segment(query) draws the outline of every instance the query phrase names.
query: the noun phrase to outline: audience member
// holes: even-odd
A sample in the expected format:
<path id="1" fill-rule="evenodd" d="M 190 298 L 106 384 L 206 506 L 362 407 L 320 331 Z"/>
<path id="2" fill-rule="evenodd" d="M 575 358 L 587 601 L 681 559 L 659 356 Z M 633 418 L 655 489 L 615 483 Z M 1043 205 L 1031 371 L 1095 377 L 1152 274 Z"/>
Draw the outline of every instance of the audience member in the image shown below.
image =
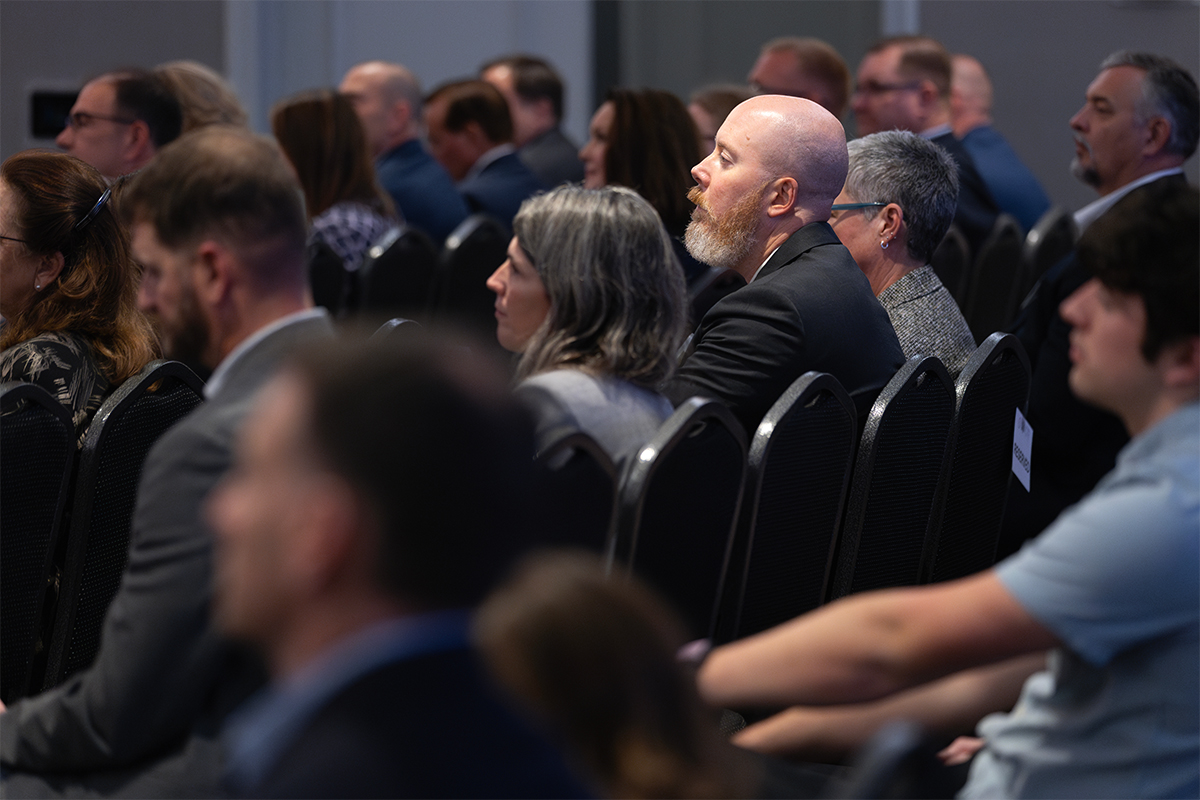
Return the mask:
<path id="1" fill-rule="evenodd" d="M 954 133 L 970 156 L 1000 210 L 1013 215 L 1027 232 L 1050 207 L 1050 201 L 1040 183 L 999 132 L 992 125 L 992 84 L 981 63 L 970 55 L 956 54 L 952 56 L 952 72 L 950 96 L 951 121 Z"/>
<path id="2" fill-rule="evenodd" d="M 114 215 L 104 179 L 94 168 L 69 155 L 40 151 L 25 151 L 8 158 L 0 168 L 0 312 L 5 320 L 0 330 L 0 382 L 21 381 L 39 384 L 71 412 L 77 432 L 81 433 L 110 390 L 141 370 L 157 353 L 152 330 L 137 308 L 137 268 L 130 253 L 128 235 Z"/>
<path id="3" fill-rule="evenodd" d="M 871 47 L 859 66 L 857 83 L 852 102 L 859 136 L 892 129 L 912 131 L 941 145 L 954 159 L 958 167 L 959 193 L 954 221 L 966 237 L 973 253 L 978 253 L 994 224 L 999 210 L 971 157 L 955 137 L 951 128 L 950 91 L 952 71 L 950 53 L 936 40 L 920 36 L 900 36 L 880 40 Z"/>
<path id="4" fill-rule="evenodd" d="M 372 157 L 376 159 L 376 171 L 379 183 L 391 196 L 397 210 L 407 223 L 423 231 L 439 245 L 469 213 L 466 202 L 458 192 L 446 171 L 426 152 L 421 143 L 422 93 L 416 77 L 402 65 L 372 60 L 356 66 L 347 72 L 339 88 L 340 92 L 350 98 L 363 125 Z"/>
<path id="5" fill-rule="evenodd" d="M 261 647 L 274 678 L 267 690 L 238 713 L 226 731 L 231 789 L 250 797 L 581 797 L 587 793 L 556 753 L 493 687 L 469 643 L 469 614 L 524 546 L 522 520 L 529 507 L 530 435 L 527 419 L 506 398 L 499 368 L 459 350 L 378 340 L 338 344 L 306 353 L 265 388 L 239 440 L 235 469 L 210 500 L 208 511 L 217 535 L 214 614 L 222 630 Z"/>
<path id="6" fill-rule="evenodd" d="M 844 131 L 832 114 L 810 100 L 762 95 L 735 107 L 718 132 L 716 149 L 691 171 L 698 184 L 688 195 L 697 206 L 685 237 L 690 253 L 703 263 L 736 270 L 749 284 L 718 301 L 705 315 L 675 377 L 664 392 L 677 405 L 693 395 L 713 396 L 728 405 L 749 434 L 754 432 L 766 411 L 795 379 L 810 369 L 832 373 L 852 396 L 863 419 L 880 390 L 904 362 L 903 353 L 885 311 L 872 294 L 870 284 L 827 223 L 832 203 L 845 182 L 848 160 Z"/>
<path id="7" fill-rule="evenodd" d="M 804 98 L 820 104 L 840 120 L 844 116 L 850 92 L 850 74 L 847 65 L 835 48 L 820 39 L 805 37 L 782 37 L 766 42 L 747 79 L 751 89 L 758 94 L 779 94 Z"/>
<path id="8" fill-rule="evenodd" d="M 1196 535 L 1200 518 L 1200 197 L 1195 189 L 1159 182 L 1123 199 L 1103 225 L 1091 227 L 1079 242 L 1079 260 L 1095 275 L 1062 304 L 1071 327 L 1071 387 L 1079 396 L 1115 412 L 1135 438 L 1121 453 L 1118 465 L 1086 499 L 1064 514 L 1031 545 L 994 568 L 957 582 L 852 595 L 764 633 L 714 650 L 699 672 L 700 691 L 708 701 L 726 706 L 867 701 L 953 673 L 1053 647 L 1046 670 L 1029 678 L 1012 713 L 988 716 L 978 727 L 982 739 L 961 797 L 1190 797 L 1200 792 L 1200 684 L 1194 679 L 1200 667 L 1200 553 Z"/>
<path id="9" fill-rule="evenodd" d="M 167 86 L 180 104 L 182 115 L 182 134 L 200 127 L 216 124 L 246 127 L 248 123 L 247 115 L 233 89 L 223 77 L 205 65 L 195 61 L 181 60 L 159 64 L 153 71 Z"/>
<path id="10" fill-rule="evenodd" d="M 506 260 L 487 281 L 496 295 L 497 337 L 503 348 L 523 354 L 517 369 L 517 395 L 535 411 L 538 451 L 566 432 L 579 429 L 589 434 L 617 461 L 645 443 L 672 412 L 672 404 L 654 390 L 674 371 L 676 353 L 686 334 L 687 306 L 684 285 L 663 226 L 653 208 L 634 191 L 620 187 L 595 190 L 566 185 L 526 201 L 514 221 L 514 235 Z"/>
<path id="11" fill-rule="evenodd" d="M 144 70 L 123 70 L 102 75 L 88 82 L 80 92 L 65 122 L 65 127 L 55 140 L 58 147 L 95 167 L 109 181 L 140 170 L 163 147 L 178 137 L 181 131 L 182 117 L 179 103 L 162 79 Z"/>
<path id="12" fill-rule="evenodd" d="M 604 798 L 699 798 L 760 796 L 754 761 L 722 739 L 712 714 L 699 702 L 693 682 L 673 656 L 684 642 L 682 625 L 651 590 L 639 581 L 607 579 L 600 559 L 579 553 L 550 552 L 531 557 L 482 605 L 475 623 L 475 638 L 499 681 L 562 739 Z"/>
<path id="13" fill-rule="evenodd" d="M 299 178 L 311 224 L 310 241 L 325 243 L 339 257 L 347 270 L 357 270 L 371 245 L 397 224 L 394 206 L 376 180 L 363 128 L 348 97 L 328 90 L 317 90 L 296 95 L 277 104 L 272 111 L 271 120 L 273 133 Z"/>
<path id="14" fill-rule="evenodd" d="M 697 130 L 682 102 L 668 91 L 613 89 L 594 115 L 590 125 L 589 140 L 578 153 L 584 165 L 584 186 L 591 189 L 615 184 L 625 186 L 641 194 L 656 210 L 673 241 L 676 254 L 689 282 L 708 271 L 688 253 L 682 241 L 692 207 L 686 197 L 691 184 L 690 167 L 702 157 Z"/>
<path id="15" fill-rule="evenodd" d="M 716 133 L 732 109 L 754 95 L 747 87 L 735 84 L 712 84 L 698 90 L 692 94 L 687 109 L 697 127 L 701 142 L 701 156 L 706 155 L 714 150 Z"/>
<path id="16" fill-rule="evenodd" d="M 1013 486 L 1006 510 L 1000 547 L 1001 555 L 1015 551 L 1023 541 L 1048 526 L 1061 511 L 1084 496 L 1113 465 L 1117 454 L 1128 438 L 1119 420 L 1108 412 L 1079 401 L 1068 389 L 1069 351 L 1069 325 L 1059 311 L 1060 304 L 1089 278 L 1082 266 L 1073 256 L 1052 268 L 1043 277 L 1013 328 L 1029 355 L 1033 371 L 1027 419 L 1035 432 L 1031 452 L 1032 475 L 1030 493 Z M 1085 105 L 1071 121 L 1076 143 L 1075 172 L 1098 190 L 1102 197 L 1077 213 L 1076 220 L 1083 230 L 1129 191 L 1145 183 L 1162 181 L 1184 183 L 1182 164 L 1195 152 L 1200 131 L 1200 100 L 1195 79 L 1177 63 L 1157 55 L 1124 51 L 1112 55 L 1101 64 L 1100 74 L 1087 89 Z"/>
<path id="17" fill-rule="evenodd" d="M 448 83 L 438 86 L 425 100 L 424 114 L 431 153 L 458 184 L 458 189 L 472 211 L 489 213 L 510 228 L 514 216 L 524 200 L 544 187 L 515 154 L 512 123 L 507 104 L 497 88 L 486 82 L 477 80 Z"/>
<path id="18" fill-rule="evenodd" d="M 939 146 L 908 131 L 885 131 L 848 142 L 849 166 L 846 183 L 833 206 L 831 226 L 869 280 L 873 292 L 888 313 L 906 357 L 936 355 L 953 377 L 957 376 L 975 349 L 974 337 L 953 298 L 929 265 L 929 260 L 951 224 L 958 190 L 957 169 L 953 159 Z"/>
<path id="19" fill-rule="evenodd" d="M 94 792 L 144 797 L 218 796 L 221 762 L 215 734 L 226 714 L 265 679 L 260 663 L 216 635 L 209 623 L 212 541 L 201 514 L 201 502 L 230 465 L 232 438 L 254 394 L 287 352 L 333 334 L 325 314 L 308 309 L 304 254 L 306 228 L 301 189 L 275 142 L 236 128 L 213 126 L 195 131 L 166 148 L 130 183 L 121 206 L 131 221 L 133 253 L 144 269 L 139 306 L 159 321 L 167 357 L 191 356 L 215 370 L 205 389 L 207 402 L 160 438 L 145 461 L 133 516 L 128 563 L 119 588 L 107 613 L 95 662 L 54 689 L 15 703 L 0 717 L 0 763 L 5 767 L 0 792 L 10 797 Z"/>
<path id="20" fill-rule="evenodd" d="M 561 78 L 551 65 L 541 58 L 520 54 L 491 60 L 480 69 L 480 78 L 494 85 L 506 99 L 513 122 L 515 146 L 519 157 L 544 186 L 553 187 L 563 183 L 577 183 L 583 179 L 583 168 L 576 156 L 578 149 L 561 130 L 564 101 L 564 90 Z"/>

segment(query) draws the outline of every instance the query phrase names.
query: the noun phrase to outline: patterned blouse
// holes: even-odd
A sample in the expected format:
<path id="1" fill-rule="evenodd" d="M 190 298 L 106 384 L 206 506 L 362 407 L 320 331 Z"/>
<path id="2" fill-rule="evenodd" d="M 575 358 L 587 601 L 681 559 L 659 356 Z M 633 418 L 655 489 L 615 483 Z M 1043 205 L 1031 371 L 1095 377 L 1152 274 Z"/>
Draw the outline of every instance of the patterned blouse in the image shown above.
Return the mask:
<path id="1" fill-rule="evenodd" d="M 370 246 L 398 223 L 381 215 L 362 203 L 346 201 L 332 206 L 313 218 L 310 241 L 323 241 L 341 258 L 346 269 L 352 271 L 359 268 Z"/>
<path id="2" fill-rule="evenodd" d="M 91 347 L 85 339 L 68 332 L 56 332 L 39 335 L 0 352 L 0 382 L 18 381 L 32 383 L 45 389 L 71 412 L 77 434 L 81 434 L 111 389 L 110 383 L 98 369 Z"/>

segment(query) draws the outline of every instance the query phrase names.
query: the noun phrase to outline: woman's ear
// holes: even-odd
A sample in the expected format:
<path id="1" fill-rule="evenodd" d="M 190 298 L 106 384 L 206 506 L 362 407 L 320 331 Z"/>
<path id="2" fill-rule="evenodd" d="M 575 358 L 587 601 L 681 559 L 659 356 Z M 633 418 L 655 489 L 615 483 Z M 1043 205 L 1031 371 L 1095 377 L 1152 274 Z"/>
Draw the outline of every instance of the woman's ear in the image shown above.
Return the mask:
<path id="1" fill-rule="evenodd" d="M 64 266 L 64 256 L 60 251 L 47 255 L 41 256 L 35 275 L 35 289 L 40 290 L 48 286 L 60 275 Z"/>

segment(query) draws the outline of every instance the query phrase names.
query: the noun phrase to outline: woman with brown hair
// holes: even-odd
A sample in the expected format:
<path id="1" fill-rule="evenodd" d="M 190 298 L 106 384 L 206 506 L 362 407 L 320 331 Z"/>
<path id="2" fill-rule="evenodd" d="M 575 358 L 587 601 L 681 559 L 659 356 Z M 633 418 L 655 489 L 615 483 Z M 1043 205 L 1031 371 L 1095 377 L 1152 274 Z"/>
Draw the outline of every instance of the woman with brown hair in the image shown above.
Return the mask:
<path id="1" fill-rule="evenodd" d="M 310 241 L 324 242 L 341 258 L 346 269 L 357 270 L 371 245 L 398 222 L 393 201 L 378 185 L 362 125 L 349 99 L 330 90 L 317 90 L 299 94 L 277 104 L 272 111 L 272 128 L 275 136 L 295 170 L 304 191 L 307 210 L 311 220 Z"/>
<path id="2" fill-rule="evenodd" d="M 682 101 L 670 92 L 649 89 L 641 90 L 613 89 L 593 116 L 589 129 L 589 138 L 578 154 L 585 165 L 584 186 L 589 189 L 618 184 L 635 190 L 653 206 L 670 236 L 688 282 L 707 272 L 707 267 L 691 257 L 681 241 L 694 207 L 687 197 L 688 190 L 695 185 L 690 169 L 702 159 L 697 128 Z"/>
<path id="3" fill-rule="evenodd" d="M 26 151 L 10 157 L 0 167 L 0 311 L 5 321 L 0 333 L 0 381 L 27 381 L 44 387 L 72 412 L 77 431 L 82 431 L 109 391 L 137 372 L 156 355 L 155 337 L 147 320 L 137 309 L 138 271 L 130 253 L 128 234 L 113 213 L 110 191 L 99 171 L 70 155 L 43 151 Z"/>

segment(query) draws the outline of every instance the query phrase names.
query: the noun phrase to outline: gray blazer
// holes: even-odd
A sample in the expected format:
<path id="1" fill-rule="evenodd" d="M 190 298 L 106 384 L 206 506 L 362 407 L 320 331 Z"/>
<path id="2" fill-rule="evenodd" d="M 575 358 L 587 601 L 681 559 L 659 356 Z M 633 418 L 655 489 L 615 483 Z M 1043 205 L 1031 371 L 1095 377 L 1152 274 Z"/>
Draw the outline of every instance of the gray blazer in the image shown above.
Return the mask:
<path id="1" fill-rule="evenodd" d="M 0 720 L 0 761 L 6 769 L 0 795 L 25 796 L 70 791 L 71 786 L 107 793 L 150 796 L 211 795 L 219 794 L 220 761 L 214 739 L 226 714 L 267 678 L 257 659 L 218 636 L 210 626 L 209 609 L 212 569 L 212 538 L 203 520 L 203 501 L 231 464 L 234 435 L 256 392 L 293 348 L 334 334 L 327 316 L 296 321 L 270 334 L 235 361 L 216 394 L 160 438 L 145 461 L 132 524 L 129 559 L 122 582 L 105 619 L 100 649 L 93 665 L 56 688 L 12 705 Z"/>

